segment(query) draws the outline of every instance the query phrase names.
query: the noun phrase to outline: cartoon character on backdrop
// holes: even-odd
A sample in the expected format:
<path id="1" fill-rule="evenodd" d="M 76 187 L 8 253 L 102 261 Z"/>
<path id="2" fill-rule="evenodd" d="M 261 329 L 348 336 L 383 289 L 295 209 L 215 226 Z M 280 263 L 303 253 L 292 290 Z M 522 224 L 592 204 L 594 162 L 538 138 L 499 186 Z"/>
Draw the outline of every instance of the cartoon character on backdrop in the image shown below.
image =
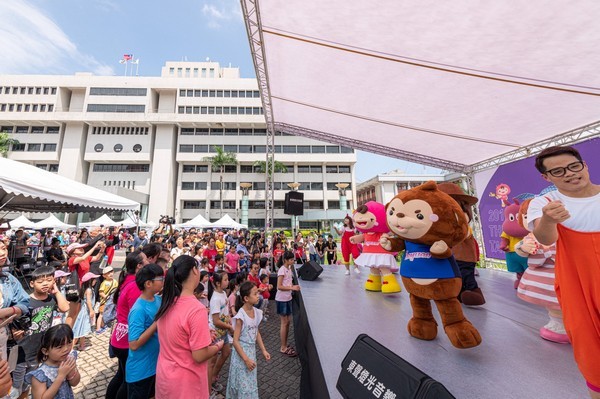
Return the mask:
<path id="1" fill-rule="evenodd" d="M 528 268 L 524 272 L 517 290 L 518 297 L 523 300 L 546 308 L 550 319 L 546 325 L 540 328 L 540 336 L 548 341 L 565 344 L 570 342 L 563 323 L 563 315 L 555 291 L 555 267 L 556 245 L 546 246 L 539 243 L 533 234 L 529 233 L 523 240 L 516 244 L 515 249 L 516 253 L 527 259 Z M 522 227 L 527 228 L 527 212 L 531 199 L 524 200 L 520 207 L 518 220 Z"/>
<path id="2" fill-rule="evenodd" d="M 511 190 L 509 186 L 507 184 L 501 183 L 496 188 L 496 189 L 495 193 L 489 193 L 490 197 L 493 197 L 500 200 L 503 208 L 508 205 L 509 205 L 508 196 L 510 194 Z"/>
<path id="3" fill-rule="evenodd" d="M 518 255 L 515 251 L 515 246 L 530 232 L 522 227 L 519 222 L 518 217 L 520 206 L 519 202 L 516 198 L 513 204 L 508 205 L 504 210 L 504 221 L 502 225 L 501 243 L 499 249 L 506 252 L 506 262 L 508 271 L 511 272 L 516 273 L 516 280 L 514 284 L 514 288 L 517 289 L 521 278 L 527 266 L 527 258 Z"/>
<path id="4" fill-rule="evenodd" d="M 354 236 L 350 238 L 350 242 L 354 244 L 363 243 L 363 251 L 358 258 L 354 260 L 355 265 L 366 267 L 370 267 L 370 273 L 365 284 L 365 289 L 369 291 L 381 292 L 385 294 L 390 294 L 400 292 L 401 288 L 396 278 L 391 272 L 398 271 L 398 265 L 394 254 L 385 250 L 379 243 L 382 235 L 389 232 L 386 222 L 385 208 L 383 204 L 374 201 L 370 201 L 365 204 L 357 208 L 353 215 L 354 227 L 362 233 Z"/>
<path id="5" fill-rule="evenodd" d="M 452 247 L 452 251 L 459 268 L 462 279 L 462 288 L 458 299 L 464 304 L 470 306 L 477 306 L 485 304 L 485 298 L 475 279 L 475 269 L 476 265 L 479 260 L 479 249 L 478 244 L 473 235 L 470 226 L 467 239 Z M 472 208 L 478 201 L 477 197 L 470 196 L 464 193 L 462 189 L 456 184 L 452 183 L 439 183 L 438 189 L 453 198 L 460 206 L 469 224 L 472 219 Z"/>
<path id="6" fill-rule="evenodd" d="M 459 269 L 452 254 L 451 248 L 456 246 L 466 238 L 468 233 L 468 224 L 462 210 L 456 201 L 438 189 L 435 182 L 430 181 L 412 189 L 398 193 L 386 206 L 387 223 L 393 236 L 383 235 L 380 242 L 385 249 L 391 251 L 400 251 L 405 249 L 405 255 L 401 265 L 400 272 L 404 286 L 409 293 L 413 315 L 408 324 L 408 331 L 411 336 L 425 340 L 434 340 L 437 335 L 437 324 L 434 318 L 430 301 L 434 300 L 441 317 L 445 332 L 453 346 L 457 348 L 470 348 L 481 344 L 481 337 L 478 331 L 464 316 L 461 305 L 457 298 L 461 290 L 462 280 Z"/>
<path id="7" fill-rule="evenodd" d="M 347 214 L 343 221 L 343 227 L 340 229 L 334 227 L 336 231 L 341 237 L 341 247 L 343 259 L 343 263 L 346 268 L 346 275 L 350 275 L 350 255 L 355 261 L 360 254 L 358 246 L 350 241 L 350 238 L 356 234 L 352 220 L 352 217 Z M 358 265 L 355 264 L 354 270 L 357 274 L 361 274 Z"/>

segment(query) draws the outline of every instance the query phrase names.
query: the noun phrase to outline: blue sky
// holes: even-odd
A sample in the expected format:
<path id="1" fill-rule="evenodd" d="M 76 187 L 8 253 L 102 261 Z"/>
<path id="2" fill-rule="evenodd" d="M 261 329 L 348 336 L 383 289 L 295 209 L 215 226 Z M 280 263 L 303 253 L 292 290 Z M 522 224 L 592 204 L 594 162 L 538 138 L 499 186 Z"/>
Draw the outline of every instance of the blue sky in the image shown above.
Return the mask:
<path id="1" fill-rule="evenodd" d="M 240 68 L 242 77 L 255 77 L 254 70 L 242 17 L 239 0 L 85 0 L 0 0 L 0 74 L 70 74 L 81 71 L 90 71 L 100 75 L 118 75 L 124 73 L 123 66 L 118 63 L 122 55 L 132 53 L 140 59 L 139 70 L 140 75 L 158 76 L 165 61 L 176 60 L 202 61 L 208 58 L 225 66 L 230 65 Z M 408 173 L 432 172 L 436 170 L 407 162 L 359 151 L 355 170 L 358 183 L 381 173 L 400 168 Z"/>

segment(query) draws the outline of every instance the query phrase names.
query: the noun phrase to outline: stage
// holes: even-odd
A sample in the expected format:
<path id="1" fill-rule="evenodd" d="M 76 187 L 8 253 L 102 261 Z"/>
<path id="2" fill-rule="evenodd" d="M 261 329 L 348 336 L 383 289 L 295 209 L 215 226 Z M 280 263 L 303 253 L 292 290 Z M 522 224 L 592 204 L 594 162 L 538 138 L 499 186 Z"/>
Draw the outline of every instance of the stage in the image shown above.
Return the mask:
<path id="1" fill-rule="evenodd" d="M 477 279 L 488 303 L 478 308 L 463 307 L 466 316 L 480 332 L 483 342 L 478 347 L 470 349 L 455 349 L 446 337 L 436 309 L 434 311 L 438 326 L 438 337 L 432 341 L 422 341 L 409 336 L 406 326 L 411 314 L 409 296 L 406 291 L 390 296 L 365 291 L 362 286 L 367 275 L 367 269 L 360 275 L 345 276 L 343 266 L 325 266 L 322 275 L 315 281 L 300 281 L 301 293 L 294 308 L 294 323 L 303 369 L 303 398 L 308 397 L 307 385 L 311 387 L 311 399 L 319 399 L 328 397 L 322 386 L 324 381 L 330 398 L 341 397 L 335 386 L 341 370 L 341 362 L 359 334 L 365 333 L 444 385 L 458 399 L 551 398 L 579 399 L 588 397 L 585 381 L 579 373 L 573 358 L 571 346 L 552 343 L 539 338 L 539 328 L 548 322 L 545 309 L 531 305 L 517 298 L 513 285 L 515 275 L 497 270 L 481 269 Z"/>

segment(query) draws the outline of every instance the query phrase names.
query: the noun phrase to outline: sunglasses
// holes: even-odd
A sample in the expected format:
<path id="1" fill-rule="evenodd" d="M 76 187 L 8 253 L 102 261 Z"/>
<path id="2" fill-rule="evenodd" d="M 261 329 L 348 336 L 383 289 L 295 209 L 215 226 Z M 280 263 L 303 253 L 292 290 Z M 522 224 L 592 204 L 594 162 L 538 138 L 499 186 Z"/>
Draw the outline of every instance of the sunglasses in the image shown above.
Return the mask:
<path id="1" fill-rule="evenodd" d="M 572 172 L 578 172 L 584 169 L 585 164 L 581 161 L 577 161 L 570 164 L 565 167 L 557 167 L 549 170 L 545 172 L 545 174 L 549 174 L 554 177 L 560 177 L 564 176 L 567 172 L 567 170 L 571 171 Z"/>

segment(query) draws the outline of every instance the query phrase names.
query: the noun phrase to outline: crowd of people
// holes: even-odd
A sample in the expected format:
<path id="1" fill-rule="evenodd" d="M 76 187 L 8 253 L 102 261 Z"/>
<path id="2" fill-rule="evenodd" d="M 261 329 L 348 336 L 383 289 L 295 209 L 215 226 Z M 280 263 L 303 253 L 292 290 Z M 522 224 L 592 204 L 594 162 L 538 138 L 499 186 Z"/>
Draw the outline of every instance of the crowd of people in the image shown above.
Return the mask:
<path id="1" fill-rule="evenodd" d="M 280 322 L 281 355 L 296 358 L 297 350 L 288 344 L 292 292 L 301 289 L 292 282 L 291 265 L 312 259 L 321 262 L 327 253 L 327 244 L 322 236 L 304 238 L 301 233 L 289 240 L 283 232 L 275 233 L 269 241 L 263 232 L 251 234 L 247 231 L 177 230 L 165 223 L 149 234 L 143 230 L 134 235 L 125 229 L 99 227 L 76 231 L 47 231 L 42 234 L 19 229 L 0 238 L 0 265 L 7 270 L 24 273 L 23 266 L 33 259 L 38 262 L 28 279 L 18 279 L 9 272 L 0 275 L 2 298 L 0 338 L 0 355 L 5 359 L 16 358 L 16 366 L 9 368 L 7 360 L 0 360 L 0 397 L 25 398 L 31 393 L 34 398 L 71 398 L 80 378 L 76 363 L 77 353 L 88 349 L 88 335 L 103 334 L 110 328 L 109 354 L 118 361 L 117 371 L 107 387 L 106 398 L 143 398 L 208 397 L 222 393 L 228 398 L 258 398 L 256 343 L 266 361 L 272 357 L 261 339 L 259 324 L 268 317 L 268 302 L 274 298 Z M 125 262 L 117 280 L 112 265 L 115 249 L 126 249 Z M 228 357 L 230 361 L 228 381 L 222 380 L 221 371 Z M 276 288 L 269 282 L 277 274 Z M 28 284 L 31 294 L 24 291 L 23 284 Z"/>

